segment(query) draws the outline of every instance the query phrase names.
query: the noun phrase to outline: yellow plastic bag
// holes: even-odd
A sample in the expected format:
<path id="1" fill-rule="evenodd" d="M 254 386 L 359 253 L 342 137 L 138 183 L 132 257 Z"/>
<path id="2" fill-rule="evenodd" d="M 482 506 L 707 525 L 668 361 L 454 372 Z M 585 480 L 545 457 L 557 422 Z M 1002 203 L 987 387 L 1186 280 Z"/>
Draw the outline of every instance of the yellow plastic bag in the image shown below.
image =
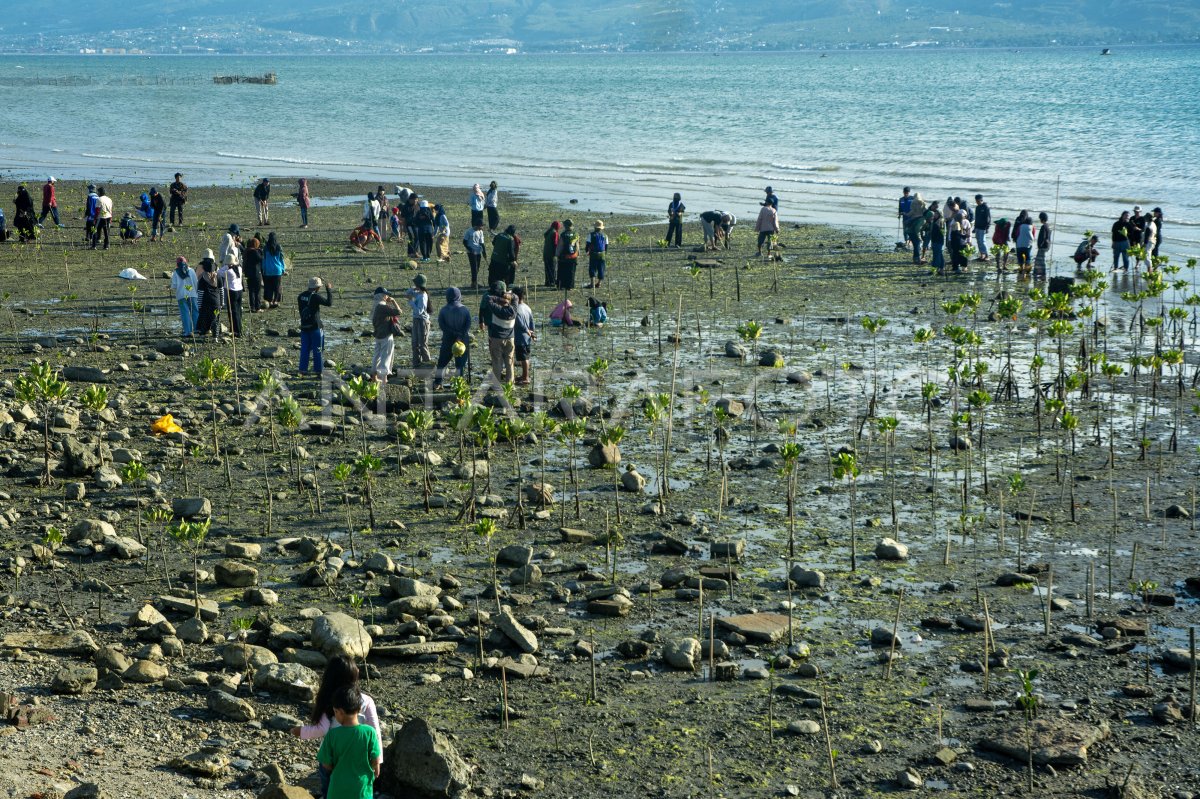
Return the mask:
<path id="1" fill-rule="evenodd" d="M 152 435 L 161 435 L 184 432 L 183 430 L 174 420 L 172 414 L 166 414 L 152 423 L 151 428 Z"/>

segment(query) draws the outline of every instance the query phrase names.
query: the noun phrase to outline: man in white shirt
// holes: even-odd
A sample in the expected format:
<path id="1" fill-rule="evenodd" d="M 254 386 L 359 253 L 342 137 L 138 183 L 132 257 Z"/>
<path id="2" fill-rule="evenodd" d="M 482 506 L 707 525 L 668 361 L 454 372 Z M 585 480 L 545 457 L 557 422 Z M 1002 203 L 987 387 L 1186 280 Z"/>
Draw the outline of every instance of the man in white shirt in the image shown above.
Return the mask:
<path id="1" fill-rule="evenodd" d="M 104 241 L 103 249 L 107 250 L 109 246 L 109 232 L 113 210 L 113 203 L 111 198 L 107 196 L 103 187 L 98 187 L 97 192 L 98 197 L 96 215 L 96 224 L 92 239 L 91 249 L 96 249 L 102 234 Z"/>

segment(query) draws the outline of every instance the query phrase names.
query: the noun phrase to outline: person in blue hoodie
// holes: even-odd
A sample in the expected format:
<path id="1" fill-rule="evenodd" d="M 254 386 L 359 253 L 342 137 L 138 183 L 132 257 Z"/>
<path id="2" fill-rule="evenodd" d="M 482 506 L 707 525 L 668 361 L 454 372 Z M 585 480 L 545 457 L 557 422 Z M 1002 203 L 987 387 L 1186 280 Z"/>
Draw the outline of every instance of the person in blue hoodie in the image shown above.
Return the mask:
<path id="1" fill-rule="evenodd" d="M 87 189 L 88 193 L 85 206 L 85 234 L 84 239 L 86 243 L 91 243 L 95 229 L 98 212 L 99 198 L 95 184 L 88 184 Z"/>
<path id="2" fill-rule="evenodd" d="M 139 200 L 139 205 L 137 209 L 138 214 L 147 220 L 152 220 L 153 211 L 149 191 L 142 193 Z"/>
<path id="3" fill-rule="evenodd" d="M 463 305 L 461 291 L 456 287 L 451 287 L 446 290 L 446 303 L 438 313 L 438 326 L 443 335 L 437 362 L 433 388 L 436 390 L 442 388 L 444 372 L 453 357 L 459 377 L 465 373 L 468 362 L 472 318 L 469 309 Z M 461 344 L 461 353 L 455 351 L 455 344 Z"/>

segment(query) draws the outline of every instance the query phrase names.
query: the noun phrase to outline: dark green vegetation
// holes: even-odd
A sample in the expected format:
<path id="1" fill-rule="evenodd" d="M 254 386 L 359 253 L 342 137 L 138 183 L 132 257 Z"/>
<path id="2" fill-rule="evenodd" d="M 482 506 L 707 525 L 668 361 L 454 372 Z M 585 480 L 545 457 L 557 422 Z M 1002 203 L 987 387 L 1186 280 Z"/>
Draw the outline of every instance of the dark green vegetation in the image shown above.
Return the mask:
<path id="1" fill-rule="evenodd" d="M 40 47 L 72 53 L 84 41 L 93 47 L 133 46 L 149 52 L 172 52 L 184 44 L 230 52 L 392 52 L 484 50 L 514 47 L 527 51 L 626 50 L 633 51 L 746 50 L 876 46 L 925 42 L 949 46 L 996 46 L 1029 47 L 1059 44 L 1138 44 L 1195 42 L 1200 31 L 1200 11 L 1192 1 L 1168 0 L 1149 7 L 1111 0 L 1067 0 L 1051 3 L 1017 0 L 1012 2 L 963 4 L 942 0 L 913 4 L 876 0 L 777 3 L 764 0 L 663 0 L 595 3 L 582 0 L 483 0 L 434 4 L 403 0 L 385 3 L 264 1 L 248 17 L 242 4 L 219 0 L 134 1 L 124 8 L 125 25 L 114 25 L 99 6 L 32 0 L 7 10 L 0 39 L 13 49 Z"/>
<path id="2" fill-rule="evenodd" d="M 199 569 L 211 575 L 232 542 L 262 544 L 256 583 L 279 593 L 278 606 L 252 606 L 241 589 L 200 580 L 200 593 L 221 607 L 209 631 L 278 647 L 279 623 L 307 636 L 306 606 L 353 614 L 382 627 L 374 646 L 400 645 L 416 627 L 388 615 L 389 576 L 363 567 L 370 557 L 446 589 L 459 635 L 433 625 L 429 634 L 455 651 L 406 661 L 371 654 L 371 692 L 394 721 L 418 715 L 453 733 L 480 786 L 516 789 L 523 773 L 545 782 L 544 796 L 771 796 L 794 786 L 798 795 L 882 795 L 920 778 L 949 796 L 1094 795 L 1129 776 L 1159 797 L 1197 784 L 1186 641 L 1197 620 L 1195 547 L 1194 268 L 1165 264 L 1161 281 L 1080 274 L 1074 298 L 980 272 L 960 279 L 935 279 L 881 245 L 810 227 L 784 230 L 780 262 L 754 260 L 751 232 L 736 228 L 733 250 L 709 256 L 657 248 L 664 230 L 610 217 L 609 326 L 603 330 L 543 331 L 534 349 L 536 390 L 515 389 L 513 411 L 476 390 L 425 397 L 422 381 L 394 380 L 390 414 L 356 406 L 345 393 L 370 393 L 353 375 L 370 360 L 366 313 L 373 286 L 405 287 L 413 275 L 395 246 L 362 255 L 345 246 L 358 206 L 314 209 L 310 231 L 295 231 L 295 210 L 276 207 L 271 216 L 293 261 L 282 310 L 250 317 L 247 340 L 189 344 L 188 355 L 156 357 L 154 345 L 178 330 L 163 274 L 180 252 L 195 262 L 231 220 L 252 232 L 249 192 L 193 188 L 188 227 L 158 246 L 145 242 L 96 254 L 77 247 L 80 186 L 59 186 L 71 229 L 47 233 L 40 246 L 0 248 L 2 404 L 22 425 L 4 427 L 1 633 L 83 627 L 101 642 L 140 646 L 123 618 L 170 587 L 190 604 Z M 316 748 L 211 713 L 189 674 L 233 675 L 209 642 L 163 660 L 176 682 L 100 687 L 84 702 L 45 696 L 71 735 L 44 762 L 61 777 L 73 758 L 99 783 L 129 774 L 178 781 L 161 764 L 215 735 L 260 768 L 277 761 L 298 780 Z M 334 306 L 322 314 L 346 389 L 295 376 L 294 296 L 314 273 L 336 284 Z M 526 238 L 519 278 L 533 284 L 535 317 L 542 322 L 560 294 L 539 289 L 541 230 L 568 214 L 585 230 L 595 215 L 504 199 L 501 212 Z M 502 683 L 478 658 L 520 654 L 474 614 L 496 611 L 493 586 L 540 640 L 536 660 L 549 674 Z M 64 443 L 99 438 L 138 457 L 119 488 L 61 474 Z M 996 754 L 1061 723 L 1100 739 L 1075 769 Z M 145 558 L 95 556 L 53 534 L 105 513 L 123 536 L 148 542 Z M 61 659 L 29 653 L 0 661 L 0 679 L 25 695 L 45 695 Z M 744 676 L 711 683 L 707 652 L 687 671 L 664 666 L 661 651 L 689 636 L 708 644 Z M 614 492 L 619 473 L 589 465 L 594 443 L 610 443 L 649 481 L 641 493 Z M 771 644 L 728 636 L 719 620 L 753 611 L 782 615 Z M 188 495 L 212 500 L 212 525 L 183 527 L 152 511 Z M 464 281 L 466 260 L 457 247 L 451 265 L 423 264 L 439 308 L 443 286 Z M 53 378 L 83 364 L 106 369 L 103 397 L 80 377 L 60 397 Z M 301 709 L 287 697 L 241 689 L 262 718 Z M 630 592 L 627 617 L 598 616 L 595 593 Z M 509 544 L 529 545 L 539 572 L 494 562 Z M 225 797 L 254 770 L 178 791 Z M 152 438 L 148 426 L 165 411 L 181 421 L 186 439 Z M 447 202 L 455 232 L 463 229 L 465 192 L 427 192 Z M 544 480 L 556 487 L 548 515 L 523 487 Z M 303 553 L 339 552 L 347 563 L 335 580 L 326 566 Z M 313 183 L 316 196 L 358 196 L 363 186 Z M 53 734 L 39 727 L 6 738 L 24 747 Z M 63 411 L 78 411 L 79 427 L 42 423 Z M 128 265 L 153 279 L 129 284 L 113 276 Z M 309 536 L 303 549 L 277 549 L 277 540 Z M 287 359 L 259 358 L 261 348 L 283 345 Z M 86 500 L 65 499 L 75 481 L 87 483 Z M 474 343 L 474 376 L 482 374 L 485 349 Z M 572 422 L 555 409 L 594 409 Z"/>

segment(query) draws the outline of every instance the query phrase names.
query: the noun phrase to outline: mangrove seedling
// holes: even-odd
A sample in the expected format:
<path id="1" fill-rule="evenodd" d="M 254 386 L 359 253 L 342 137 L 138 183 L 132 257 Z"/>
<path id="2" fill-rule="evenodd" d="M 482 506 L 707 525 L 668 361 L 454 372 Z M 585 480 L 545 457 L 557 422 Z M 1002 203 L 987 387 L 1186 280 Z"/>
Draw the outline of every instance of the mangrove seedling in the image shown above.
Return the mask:
<path id="1" fill-rule="evenodd" d="M 850 504 L 850 549 L 851 571 L 856 571 L 857 566 L 856 545 L 856 487 L 857 479 L 861 472 L 855 455 L 847 452 L 840 452 L 833 458 L 834 475 L 839 480 L 845 479 L 849 480 L 851 489 Z"/>

